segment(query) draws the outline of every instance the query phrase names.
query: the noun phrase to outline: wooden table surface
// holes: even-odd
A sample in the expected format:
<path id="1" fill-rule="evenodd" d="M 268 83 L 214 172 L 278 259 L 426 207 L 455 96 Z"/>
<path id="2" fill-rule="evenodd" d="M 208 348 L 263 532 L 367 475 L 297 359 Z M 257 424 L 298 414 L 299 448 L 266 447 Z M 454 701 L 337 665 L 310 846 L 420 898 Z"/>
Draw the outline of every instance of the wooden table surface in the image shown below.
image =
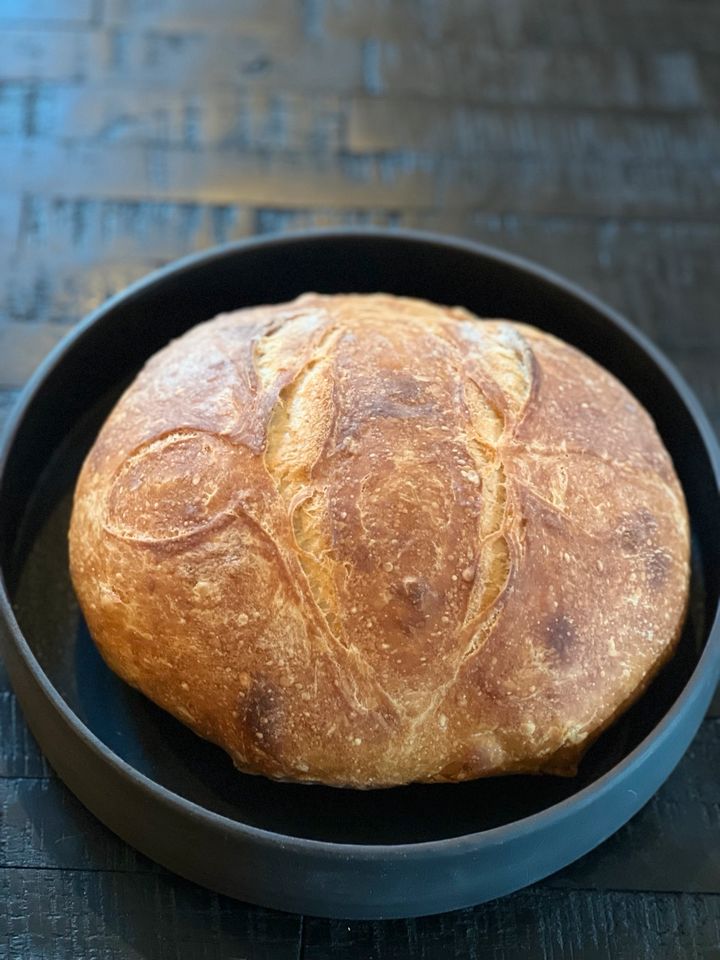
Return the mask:
<path id="1" fill-rule="evenodd" d="M 716 427 L 720 425 L 720 3 L 701 0 L 271 0 L 0 0 L 0 417 L 41 357 L 89 308 L 151 269 L 189 251 L 245 235 L 316 225 L 365 223 L 415 226 L 482 239 L 544 263 L 597 293 L 641 327 L 670 355 L 697 391 Z M 528 890 L 476 909 L 411 921 L 345 922 L 296 917 L 239 904 L 177 879 L 132 851 L 96 822 L 51 773 L 28 732 L 0 666 L 0 958 L 61 960 L 260 958 L 553 958 L 720 958 L 720 703 L 717 698 L 686 758 L 651 803 L 623 830 L 580 862 Z"/>

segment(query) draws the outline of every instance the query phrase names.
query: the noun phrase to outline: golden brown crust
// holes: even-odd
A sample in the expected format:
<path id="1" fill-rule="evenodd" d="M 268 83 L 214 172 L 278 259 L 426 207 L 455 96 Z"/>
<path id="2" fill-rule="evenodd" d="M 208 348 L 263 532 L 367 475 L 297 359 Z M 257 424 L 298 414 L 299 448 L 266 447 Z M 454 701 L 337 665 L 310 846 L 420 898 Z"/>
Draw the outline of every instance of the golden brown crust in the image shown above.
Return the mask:
<path id="1" fill-rule="evenodd" d="M 620 383 L 579 351 L 533 328 L 503 321 L 480 321 L 463 310 L 385 295 L 307 296 L 292 303 L 238 311 L 200 325 L 153 357 L 113 410 L 86 461 L 77 485 L 70 535 L 72 579 L 95 642 L 111 668 L 201 735 L 223 746 L 241 769 L 276 777 L 361 787 L 462 779 L 519 770 L 571 773 L 591 739 L 634 699 L 671 652 L 681 629 L 688 592 L 689 534 L 683 494 L 651 418 Z"/>

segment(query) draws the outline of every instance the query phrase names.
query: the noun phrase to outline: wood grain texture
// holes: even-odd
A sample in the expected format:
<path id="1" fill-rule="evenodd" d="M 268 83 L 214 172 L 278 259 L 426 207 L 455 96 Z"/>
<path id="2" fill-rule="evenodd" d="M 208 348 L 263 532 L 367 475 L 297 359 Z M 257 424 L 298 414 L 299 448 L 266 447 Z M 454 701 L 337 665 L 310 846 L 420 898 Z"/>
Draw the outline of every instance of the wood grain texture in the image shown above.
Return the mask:
<path id="1" fill-rule="evenodd" d="M 21 0 L 4 0 L 0 6 L 0 25 L 16 22 L 47 25 L 68 26 L 81 26 L 90 23 L 95 15 L 96 6 L 93 0 L 36 0 L 31 5 Z"/>
<path id="2" fill-rule="evenodd" d="M 389 960 L 482 957 L 525 958 L 606 960 L 608 956 L 654 960 L 714 960 L 720 939 L 720 898 L 689 895 L 562 892 L 534 888 L 478 908 L 414 921 L 348 922 L 305 918 L 302 946 L 299 952 L 300 917 L 245 907 L 168 875 L 134 875 L 96 871 L 0 870 L 0 893 L 7 915 L 6 929 L 0 935 L 0 945 L 13 960 L 62 960 L 66 958 L 172 960 L 219 960 L 230 957 L 264 960 L 298 957 L 308 960 L 374 958 Z"/>
<path id="3" fill-rule="evenodd" d="M 48 198 L 27 194 L 4 228 L 0 219 L 0 248 L 7 250 L 8 275 L 0 288 L 0 309 L 8 320 L 20 323 L 71 324 L 113 292 L 166 261 L 189 251 L 254 233 L 356 223 L 414 227 L 464 235 L 519 253 L 571 277 L 615 306 L 673 356 L 692 350 L 710 366 L 720 350 L 720 325 L 712 321 L 716 294 L 715 249 L 720 246 L 720 229 L 715 223 L 550 214 L 536 215 L 467 210 L 459 214 L 446 210 L 399 211 L 377 205 L 365 210 L 260 206 L 254 209 L 242 204 L 173 203 Z"/>
<path id="4" fill-rule="evenodd" d="M 0 955 L 13 960 L 191 960 L 296 960 L 302 919 L 296 916 L 244 906 L 164 873 L 147 875 L 90 871 L 62 871 L 0 868 L 0 901 L 2 908 L 0 931 Z"/>
<path id="5" fill-rule="evenodd" d="M 307 960 L 352 960 L 362 957 L 390 960 L 436 960 L 495 957 L 505 960 L 578 960 L 606 960 L 610 957 L 638 960 L 715 960 L 720 945 L 720 897 L 702 897 L 690 895 L 565 892 L 534 888 L 471 910 L 411 921 L 367 922 L 329 922 L 306 918 L 303 957 Z"/>
<path id="6" fill-rule="evenodd" d="M 497 214 L 518 207 L 533 213 L 555 212 L 621 216 L 715 217 L 720 210 L 720 197 L 705 189 L 713 174 L 712 160 L 692 165 L 649 158 L 642 163 L 594 158 L 581 163 L 560 155 L 542 160 L 514 157 L 427 155 L 410 151 L 312 156 L 226 148 L 206 152 L 119 143 L 111 150 L 94 143 L 42 143 L 9 141 L 0 155 L 0 178 L 6 191 L 21 192 L 31 183 L 39 195 L 52 195 L 57 189 L 55 170 L 63 169 L 64 189 L 75 196 L 141 199 L 153 197 L 173 202 L 240 203 L 262 206 L 399 207 L 410 210 L 438 207 L 454 211 L 476 206 Z"/>
<path id="7" fill-rule="evenodd" d="M 59 341 L 68 328 L 57 325 L 45 324 L 36 324 L 29 328 L 23 325 L 10 322 L 0 325 L 0 389 L 9 389 L 22 387 L 40 362 Z"/>
<path id="8" fill-rule="evenodd" d="M 401 0 L 206 0 L 0 0 L 0 403 L 0 426 L 25 379 L 58 337 L 106 297 L 165 261 L 208 245 L 261 232 L 350 223 L 419 227 L 478 238 L 540 261 L 604 297 L 659 343 L 686 376 L 720 430 L 720 357 L 717 160 L 720 144 L 720 8 L 710 0 L 553 0 L 456 0 L 452 4 Z M 52 777 L 25 726 L 0 663 L 0 955 L 11 960 L 108 958 L 337 957 L 650 958 L 720 958 L 718 720 L 707 720 L 690 752 L 660 794 L 617 836 L 545 885 L 473 911 L 405 923 L 346 924 L 308 919 L 301 940 L 299 920 L 231 903 L 166 875 L 111 837 Z M 720 717 L 720 692 L 708 715 Z"/>
<path id="9" fill-rule="evenodd" d="M 17 389 L 0 389 L 0 431 L 4 430 L 6 422 L 17 401 L 20 391 Z"/>
<path id="10" fill-rule="evenodd" d="M 103 827 L 56 778 L 22 779 L 0 779 L 0 866 L 10 868 L 23 867 L 61 869 L 99 869 L 132 872 L 146 872 L 158 869 Z"/>
<path id="11" fill-rule="evenodd" d="M 0 778 L 9 777 L 47 777 L 51 775 L 50 769 L 26 724 L 14 693 L 9 689 L 4 688 L 2 674 L 0 671 Z"/>

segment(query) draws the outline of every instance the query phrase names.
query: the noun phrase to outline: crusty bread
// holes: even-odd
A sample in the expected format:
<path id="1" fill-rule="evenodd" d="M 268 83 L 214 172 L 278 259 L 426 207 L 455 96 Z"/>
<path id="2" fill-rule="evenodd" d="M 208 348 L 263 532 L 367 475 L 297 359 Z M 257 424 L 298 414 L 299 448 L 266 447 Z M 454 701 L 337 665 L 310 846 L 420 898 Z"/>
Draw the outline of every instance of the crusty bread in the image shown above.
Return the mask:
<path id="1" fill-rule="evenodd" d="M 110 668 L 200 734 L 226 749 L 240 769 L 278 778 L 366 788 L 420 781 L 452 781 L 520 771 L 572 774 L 589 742 L 638 696 L 675 647 L 688 596 L 689 538 L 685 501 L 671 462 L 647 413 L 617 380 L 578 350 L 532 327 L 498 320 L 480 322 L 465 310 L 384 295 L 306 296 L 292 303 L 242 310 L 199 325 L 152 358 L 109 415 L 78 479 L 70 533 L 72 579 L 93 637 Z"/>

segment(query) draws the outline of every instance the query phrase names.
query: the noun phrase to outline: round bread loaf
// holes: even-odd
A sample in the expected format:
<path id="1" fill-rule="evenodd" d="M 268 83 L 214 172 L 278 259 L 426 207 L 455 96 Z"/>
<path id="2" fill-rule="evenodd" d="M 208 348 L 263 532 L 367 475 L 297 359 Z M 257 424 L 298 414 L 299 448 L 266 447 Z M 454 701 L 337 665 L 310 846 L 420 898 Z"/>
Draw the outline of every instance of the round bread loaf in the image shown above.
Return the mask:
<path id="1" fill-rule="evenodd" d="M 685 501 L 671 462 L 647 412 L 616 379 L 578 350 L 530 326 L 498 320 L 481 321 L 464 310 L 385 295 L 306 295 L 291 303 L 241 310 L 201 324 L 154 356 L 115 406 L 88 455 L 77 484 L 70 533 L 71 573 L 78 598 L 97 646 L 112 670 L 200 734 L 223 747 L 241 770 L 286 779 L 367 788 L 421 781 L 453 781 L 511 772 L 573 773 L 587 745 L 636 698 L 672 652 L 682 626 L 688 594 L 689 536 Z"/>

